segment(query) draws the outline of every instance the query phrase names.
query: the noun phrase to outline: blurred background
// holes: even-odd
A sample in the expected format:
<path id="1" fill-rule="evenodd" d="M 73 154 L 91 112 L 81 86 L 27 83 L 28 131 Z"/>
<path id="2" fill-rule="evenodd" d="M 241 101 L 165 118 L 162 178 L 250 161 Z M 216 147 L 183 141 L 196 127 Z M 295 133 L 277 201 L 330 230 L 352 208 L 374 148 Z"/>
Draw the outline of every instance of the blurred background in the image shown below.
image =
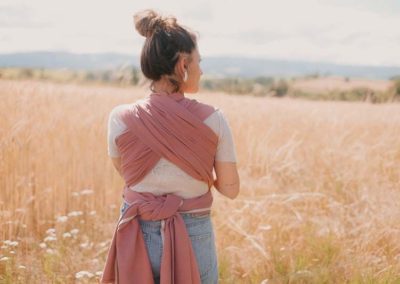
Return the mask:
<path id="1" fill-rule="evenodd" d="M 237 165 L 241 182 L 239 195 L 234 201 L 224 197 L 213 187 L 212 219 L 215 230 L 220 283 L 270 284 L 291 283 L 400 283 L 400 55 L 400 0 L 383 0 L 221 1 L 150 1 L 43 1 L 0 0 L 0 283 L 98 283 L 120 211 L 124 183 L 107 154 L 107 131 L 109 115 L 114 106 L 131 103 L 149 94 L 149 84 L 140 72 L 139 59 L 144 39 L 133 28 L 133 13 L 151 7 L 164 15 L 173 14 L 182 24 L 199 33 L 199 47 L 203 72 L 200 91 L 192 96 L 223 111 L 232 130 L 237 156 Z"/>
<path id="2" fill-rule="evenodd" d="M 141 47 L 145 39 L 134 30 L 133 15 L 136 11 L 151 7 L 165 15 L 170 14 L 175 15 L 180 23 L 189 27 L 200 34 L 199 47 L 203 57 L 202 66 L 204 74 L 202 84 L 203 90 L 215 90 L 231 93 L 261 96 L 288 96 L 312 99 L 357 100 L 377 102 L 396 100 L 399 92 L 400 57 L 398 51 L 400 44 L 400 2 L 395 0 L 376 1 L 342 0 L 264 1 L 258 0 L 227 2 L 221 1 L 123 1 L 112 3 L 108 1 L 20 1 L 3 0 L 0 4 L 0 76 L 4 78 L 31 78 L 56 81 L 95 82 L 130 85 L 143 84 L 139 61 Z"/>

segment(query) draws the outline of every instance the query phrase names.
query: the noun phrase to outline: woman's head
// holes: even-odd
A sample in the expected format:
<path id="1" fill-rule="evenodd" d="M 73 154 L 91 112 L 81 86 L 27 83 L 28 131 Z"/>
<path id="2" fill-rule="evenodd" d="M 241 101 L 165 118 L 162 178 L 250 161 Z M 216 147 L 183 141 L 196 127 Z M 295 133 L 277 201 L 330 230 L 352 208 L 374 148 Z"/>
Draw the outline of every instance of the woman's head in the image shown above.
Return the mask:
<path id="1" fill-rule="evenodd" d="M 145 10 L 134 14 L 135 29 L 146 38 L 141 55 L 141 68 L 144 75 L 154 83 L 163 81 L 167 82 L 174 87 L 174 92 L 178 91 L 183 92 L 194 93 L 198 91 L 199 80 L 202 73 L 199 64 L 200 60 L 200 56 L 197 45 L 197 40 L 196 35 L 192 32 L 178 24 L 176 18 L 171 16 L 167 17 L 163 17 L 152 10 Z"/>

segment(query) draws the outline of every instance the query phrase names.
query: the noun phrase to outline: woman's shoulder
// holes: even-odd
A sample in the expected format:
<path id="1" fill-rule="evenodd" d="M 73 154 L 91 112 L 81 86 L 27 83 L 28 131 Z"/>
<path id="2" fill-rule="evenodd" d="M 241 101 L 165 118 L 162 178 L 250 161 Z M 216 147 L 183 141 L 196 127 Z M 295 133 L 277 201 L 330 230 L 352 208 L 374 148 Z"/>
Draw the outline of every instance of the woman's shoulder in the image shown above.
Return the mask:
<path id="1" fill-rule="evenodd" d="M 120 104 L 113 107 L 110 112 L 110 115 L 117 115 L 123 111 L 127 109 L 130 109 L 128 108 L 134 104 L 131 103 L 128 103 L 124 104 Z"/>
<path id="2" fill-rule="evenodd" d="M 218 135 L 222 135 L 222 133 L 225 129 L 228 122 L 224 114 L 223 110 L 217 107 L 215 107 L 215 111 L 204 120 L 205 125 L 206 124 L 214 130 Z"/>
<path id="3" fill-rule="evenodd" d="M 128 103 L 124 104 L 120 104 L 113 107 L 109 113 L 108 119 L 108 123 L 110 131 L 114 132 L 119 133 L 125 130 L 126 129 L 126 125 L 123 121 L 122 116 L 122 114 L 129 110 L 133 105 L 135 103 Z"/>
<path id="4" fill-rule="evenodd" d="M 204 121 L 206 119 L 215 112 L 217 108 L 215 106 L 199 101 L 196 99 L 187 99 L 186 101 L 187 105 L 187 109 L 192 113 L 199 117 L 200 119 Z"/>
<path id="5" fill-rule="evenodd" d="M 137 103 L 135 101 L 134 103 L 130 103 L 120 104 L 113 107 L 109 113 L 109 119 L 115 119 L 120 120 L 121 116 L 121 114 L 130 109 Z"/>
<path id="6" fill-rule="evenodd" d="M 204 120 L 207 121 L 219 121 L 223 115 L 222 110 L 220 108 L 216 107 L 214 107 L 214 109 L 212 113 Z"/>

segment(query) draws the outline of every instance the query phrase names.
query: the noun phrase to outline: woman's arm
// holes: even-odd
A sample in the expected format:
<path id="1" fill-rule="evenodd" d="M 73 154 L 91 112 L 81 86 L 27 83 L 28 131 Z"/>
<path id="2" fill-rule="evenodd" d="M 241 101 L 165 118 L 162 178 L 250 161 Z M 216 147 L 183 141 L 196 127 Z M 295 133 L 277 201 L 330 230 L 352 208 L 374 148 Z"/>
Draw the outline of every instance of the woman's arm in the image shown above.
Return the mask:
<path id="1" fill-rule="evenodd" d="M 239 193 L 240 187 L 240 180 L 239 175 L 237 169 L 236 162 L 223 162 L 215 161 L 214 165 L 217 178 L 214 183 L 214 187 L 222 194 L 227 197 L 231 199 L 235 199 Z"/>

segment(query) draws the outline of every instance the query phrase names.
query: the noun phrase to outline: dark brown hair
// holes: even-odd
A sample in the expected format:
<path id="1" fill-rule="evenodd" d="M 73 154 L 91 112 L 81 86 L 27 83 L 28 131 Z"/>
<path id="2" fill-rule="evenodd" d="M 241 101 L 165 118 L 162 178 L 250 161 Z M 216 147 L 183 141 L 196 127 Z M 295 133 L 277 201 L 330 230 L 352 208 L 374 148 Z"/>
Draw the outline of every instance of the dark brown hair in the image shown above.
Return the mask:
<path id="1" fill-rule="evenodd" d="M 135 29 L 143 36 L 146 37 L 142 50 L 140 59 L 141 69 L 145 77 L 153 81 L 151 87 L 154 81 L 158 81 L 164 74 L 175 87 L 175 91 L 179 91 L 181 80 L 174 73 L 175 66 L 179 58 L 180 53 L 189 53 L 189 62 L 191 59 L 190 54 L 196 47 L 196 42 L 197 38 L 195 34 L 187 28 L 178 24 L 176 18 L 172 16 L 164 17 L 153 10 L 149 9 L 138 12 L 134 16 Z"/>

